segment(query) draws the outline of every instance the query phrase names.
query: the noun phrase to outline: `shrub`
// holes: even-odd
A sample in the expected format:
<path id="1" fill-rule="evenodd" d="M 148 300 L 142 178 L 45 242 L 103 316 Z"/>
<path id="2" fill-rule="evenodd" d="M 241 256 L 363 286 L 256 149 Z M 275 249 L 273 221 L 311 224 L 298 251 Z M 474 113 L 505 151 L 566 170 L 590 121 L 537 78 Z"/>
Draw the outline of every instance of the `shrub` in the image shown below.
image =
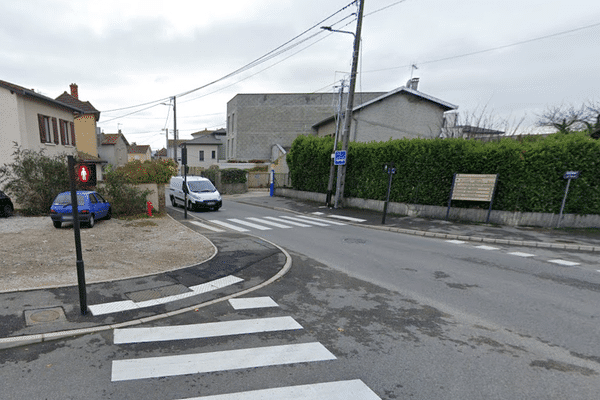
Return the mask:
<path id="1" fill-rule="evenodd" d="M 113 170 L 109 168 L 104 173 L 104 181 L 105 185 L 99 188 L 98 191 L 107 198 L 111 205 L 113 215 L 117 217 L 133 216 L 141 214 L 146 211 L 146 196 L 150 193 L 150 189 L 142 191 L 132 184 L 132 178 L 122 169 Z"/>
<path id="2" fill-rule="evenodd" d="M 13 152 L 14 162 L 0 167 L 0 183 L 4 183 L 4 188 L 22 208 L 23 213 L 29 215 L 42 215 L 47 214 L 56 195 L 69 189 L 70 185 L 66 155 L 50 156 L 44 154 L 44 149 L 36 151 L 20 148 L 15 142 L 15 151 Z"/>
<path id="3" fill-rule="evenodd" d="M 246 171 L 239 169 L 232 168 L 226 169 L 221 170 L 221 184 L 228 184 L 243 183 L 247 182 Z"/>

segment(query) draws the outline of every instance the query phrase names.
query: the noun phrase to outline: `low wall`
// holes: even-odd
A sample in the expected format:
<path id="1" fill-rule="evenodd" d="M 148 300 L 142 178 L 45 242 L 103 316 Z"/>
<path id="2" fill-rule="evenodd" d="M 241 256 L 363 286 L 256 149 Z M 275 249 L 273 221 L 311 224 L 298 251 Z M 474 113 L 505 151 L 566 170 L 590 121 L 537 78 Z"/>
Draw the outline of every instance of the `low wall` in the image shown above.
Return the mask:
<path id="1" fill-rule="evenodd" d="M 136 185 L 140 191 L 150 190 L 151 191 L 146 198 L 146 199 L 152 203 L 152 206 L 157 212 L 166 210 L 165 197 L 165 184 L 154 184 L 140 184 Z"/>
<path id="2" fill-rule="evenodd" d="M 530 226 L 552 228 L 557 226 L 559 215 L 550 213 L 516 212 L 492 210 L 490 217 L 490 223 L 494 224 L 512 226 Z M 447 207 L 390 202 L 387 209 L 389 213 L 414 217 L 419 217 L 439 219 L 446 219 Z M 563 214 L 559 227 L 586 228 L 600 228 L 600 215 L 589 215 Z M 451 207 L 448 219 L 453 220 L 486 223 L 488 209 L 470 209 Z M 306 192 L 283 188 L 275 188 L 275 195 L 313 201 L 325 204 L 327 195 L 320 193 Z M 349 207 L 379 211 L 383 212 L 384 201 L 353 198 L 345 198 L 344 205 Z"/>

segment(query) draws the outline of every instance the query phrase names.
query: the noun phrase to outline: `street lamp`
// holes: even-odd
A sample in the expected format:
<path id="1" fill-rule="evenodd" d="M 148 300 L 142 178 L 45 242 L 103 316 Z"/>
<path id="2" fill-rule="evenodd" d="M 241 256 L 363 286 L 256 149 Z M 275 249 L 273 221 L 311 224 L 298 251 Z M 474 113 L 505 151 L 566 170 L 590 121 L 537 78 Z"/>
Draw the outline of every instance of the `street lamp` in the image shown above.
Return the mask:
<path id="1" fill-rule="evenodd" d="M 356 34 L 351 32 L 335 30 L 330 27 L 321 27 L 321 28 L 332 32 L 349 33 L 354 36 L 354 43 L 351 73 L 347 105 L 345 114 L 344 115 L 344 127 L 342 137 L 342 150 L 347 152 L 348 148 L 352 115 L 354 97 L 356 82 L 357 69 L 360 43 L 364 5 L 364 0 L 359 0 L 359 7 L 356 30 Z M 334 207 L 338 209 L 343 198 L 346 173 L 346 164 L 339 166 L 338 169 L 335 202 Z"/>

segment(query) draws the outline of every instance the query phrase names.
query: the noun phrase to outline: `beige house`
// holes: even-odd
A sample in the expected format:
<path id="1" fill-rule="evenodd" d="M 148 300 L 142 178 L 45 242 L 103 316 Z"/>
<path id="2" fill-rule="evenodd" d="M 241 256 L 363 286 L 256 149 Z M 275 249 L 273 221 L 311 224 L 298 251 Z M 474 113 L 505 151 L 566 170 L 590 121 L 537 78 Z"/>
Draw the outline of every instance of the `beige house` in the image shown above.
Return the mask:
<path id="1" fill-rule="evenodd" d="M 35 151 L 44 150 L 46 155 L 52 156 L 64 154 L 71 155 L 76 155 L 77 149 L 77 142 L 74 124 L 74 115 L 83 115 L 84 111 L 77 107 L 51 98 L 38 93 L 31 89 L 0 80 L 0 165 L 13 162 L 14 143 L 22 148 Z"/>
<path id="2" fill-rule="evenodd" d="M 225 136 L 225 130 L 223 129 L 213 131 L 206 130 L 198 132 L 192 134 L 193 139 L 186 141 L 179 146 L 181 147 L 185 146 L 187 149 L 187 165 L 190 167 L 200 167 L 206 169 L 213 165 L 217 165 L 219 161 L 224 159 L 223 148 L 224 142 L 220 139 Z"/>
<path id="3" fill-rule="evenodd" d="M 99 156 L 101 159 L 105 160 L 114 167 L 124 166 L 128 161 L 128 155 L 129 143 L 119 129 L 119 133 L 115 134 L 108 134 L 100 133 L 97 135 L 97 139 Z"/>
<path id="4" fill-rule="evenodd" d="M 76 137 L 76 146 L 78 151 L 86 153 L 93 156 L 98 156 L 97 140 L 96 139 L 97 123 L 100 117 L 100 112 L 88 101 L 80 101 L 78 94 L 78 86 L 74 83 L 70 85 L 71 93 L 63 92 L 56 100 L 77 108 L 83 111 L 82 115 L 75 116 L 74 125 Z"/>
<path id="5" fill-rule="evenodd" d="M 354 107 L 352 114 L 350 133 L 350 141 L 366 142 L 377 141 L 377 142 L 403 138 L 435 138 L 440 136 L 444 121 L 444 113 L 459 107 L 421 92 L 417 90 L 418 79 L 414 79 L 407 84 L 409 85 L 401 87 Z M 314 132 L 318 137 L 335 136 L 337 122 L 336 117 L 333 115 L 313 125 Z M 341 139 L 342 122 L 340 122 L 339 134 Z"/>
<path id="6" fill-rule="evenodd" d="M 137 145 L 136 143 L 132 143 L 128 150 L 128 162 L 137 161 L 143 162 L 146 161 L 150 161 L 152 158 L 151 149 L 149 145 Z"/>

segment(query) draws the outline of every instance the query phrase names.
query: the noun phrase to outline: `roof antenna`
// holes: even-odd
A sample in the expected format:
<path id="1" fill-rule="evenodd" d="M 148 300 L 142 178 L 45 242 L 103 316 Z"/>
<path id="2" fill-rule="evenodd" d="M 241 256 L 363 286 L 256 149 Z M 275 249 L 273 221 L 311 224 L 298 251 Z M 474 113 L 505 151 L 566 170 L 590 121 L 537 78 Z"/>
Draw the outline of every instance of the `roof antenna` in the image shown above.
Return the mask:
<path id="1" fill-rule="evenodd" d="M 416 64 L 412 64 L 411 67 L 411 80 L 412 80 L 414 72 L 414 70 L 418 69 L 417 65 Z"/>

